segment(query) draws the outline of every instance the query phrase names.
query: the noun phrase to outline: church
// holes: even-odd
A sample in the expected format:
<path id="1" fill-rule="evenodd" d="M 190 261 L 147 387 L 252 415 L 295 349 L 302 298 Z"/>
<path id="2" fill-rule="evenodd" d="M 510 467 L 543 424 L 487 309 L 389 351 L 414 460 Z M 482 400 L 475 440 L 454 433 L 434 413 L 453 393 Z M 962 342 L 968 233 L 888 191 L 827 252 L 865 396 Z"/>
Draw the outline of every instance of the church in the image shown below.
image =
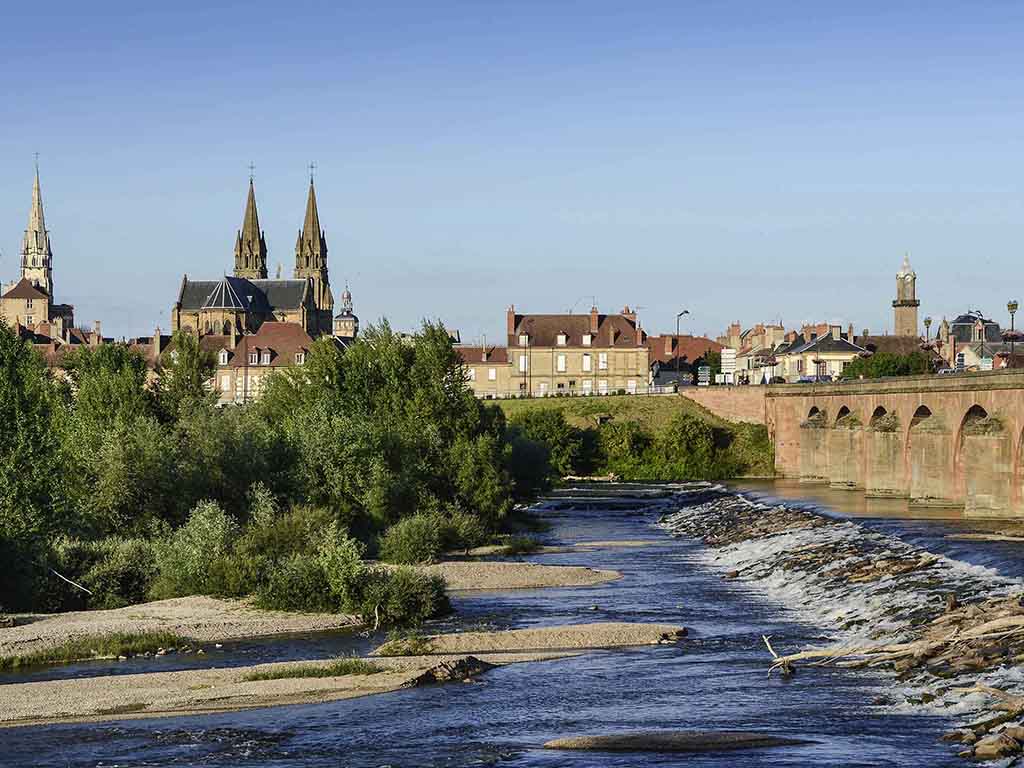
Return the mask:
<path id="1" fill-rule="evenodd" d="M 253 179 L 250 179 L 242 227 L 236 234 L 233 275 L 216 280 L 190 280 L 187 274 L 183 277 L 176 300 L 171 310 L 172 330 L 187 329 L 198 333 L 199 337 L 220 336 L 234 340 L 248 334 L 256 334 L 264 324 L 277 322 L 299 325 L 312 339 L 324 335 L 334 335 L 343 341 L 353 339 L 358 331 L 358 321 L 352 311 L 351 294 L 345 289 L 342 312 L 334 318 L 334 302 L 329 280 L 326 235 L 320 224 L 314 183 L 311 175 L 303 225 L 298 234 L 295 249 L 295 263 L 292 279 L 268 278 L 266 241 L 259 223 Z"/>
<path id="2" fill-rule="evenodd" d="M 66 342 L 74 326 L 74 309 L 72 305 L 57 303 L 55 299 L 50 232 L 46 229 L 38 165 L 32 191 L 32 199 L 27 228 L 23 235 L 20 256 L 20 280 L 4 285 L 0 294 L 0 319 L 12 327 L 19 327 L 38 336 Z"/>

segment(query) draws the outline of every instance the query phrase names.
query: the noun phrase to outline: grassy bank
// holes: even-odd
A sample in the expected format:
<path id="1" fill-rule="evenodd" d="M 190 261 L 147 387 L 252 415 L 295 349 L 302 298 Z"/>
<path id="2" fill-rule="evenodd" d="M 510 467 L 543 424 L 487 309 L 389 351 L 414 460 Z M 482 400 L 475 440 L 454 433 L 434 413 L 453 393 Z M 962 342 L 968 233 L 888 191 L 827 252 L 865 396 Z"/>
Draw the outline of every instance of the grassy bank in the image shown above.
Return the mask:
<path id="1" fill-rule="evenodd" d="M 551 453 L 551 462 L 558 474 L 614 474 L 625 480 L 666 480 L 721 479 L 738 476 L 771 476 L 774 472 L 774 454 L 766 429 L 763 425 L 730 422 L 715 415 L 690 399 L 676 396 L 626 396 L 618 396 L 503 400 L 498 403 L 511 423 L 520 427 L 532 439 L 544 443 Z"/>
<path id="2" fill-rule="evenodd" d="M 120 633 L 74 638 L 56 647 L 23 655 L 5 656 L 0 657 L 0 671 L 101 658 L 112 658 L 150 653 L 167 648 L 177 648 L 188 644 L 188 640 L 171 632 L 156 631 L 140 633 Z"/>
<path id="3" fill-rule="evenodd" d="M 336 677 L 348 675 L 366 675 L 378 673 L 383 671 L 381 667 L 361 659 L 351 658 L 342 658 L 334 661 L 327 665 L 303 664 L 263 671 L 257 671 L 246 674 L 243 678 L 246 682 L 301 678 L 319 678 Z"/>

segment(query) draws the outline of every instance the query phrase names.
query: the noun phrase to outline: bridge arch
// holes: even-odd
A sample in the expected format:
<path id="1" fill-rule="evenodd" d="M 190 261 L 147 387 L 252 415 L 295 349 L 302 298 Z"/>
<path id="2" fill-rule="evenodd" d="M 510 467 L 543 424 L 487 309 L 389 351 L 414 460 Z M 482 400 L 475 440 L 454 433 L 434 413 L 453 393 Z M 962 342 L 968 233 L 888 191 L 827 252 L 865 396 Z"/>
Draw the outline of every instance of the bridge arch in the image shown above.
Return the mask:
<path id="1" fill-rule="evenodd" d="M 1014 469 L 1012 437 L 1002 418 L 987 411 L 982 405 L 975 403 L 962 416 L 956 438 L 954 463 L 957 488 L 963 492 L 965 514 L 975 516 L 990 516 L 1001 517 L 1010 514 L 1013 493 Z"/>
<path id="2" fill-rule="evenodd" d="M 952 443 L 945 419 L 936 413 L 926 404 L 921 403 L 915 410 L 908 426 L 905 442 L 908 492 L 911 504 L 923 506 L 958 506 L 953 502 L 952 461 Z"/>
<path id="3" fill-rule="evenodd" d="M 864 433 L 860 420 L 847 404 L 843 404 L 837 412 L 833 427 L 828 433 L 829 485 L 834 488 L 853 489 L 864 487 Z"/>

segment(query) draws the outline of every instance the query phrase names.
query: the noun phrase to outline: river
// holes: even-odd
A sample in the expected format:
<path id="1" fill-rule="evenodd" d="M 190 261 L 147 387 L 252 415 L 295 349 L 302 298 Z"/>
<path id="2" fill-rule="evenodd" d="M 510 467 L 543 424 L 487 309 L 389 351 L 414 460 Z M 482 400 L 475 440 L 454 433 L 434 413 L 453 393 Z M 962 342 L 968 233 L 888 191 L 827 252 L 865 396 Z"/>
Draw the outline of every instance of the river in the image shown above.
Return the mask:
<path id="1" fill-rule="evenodd" d="M 671 536 L 658 524 L 658 513 L 595 500 L 568 510 L 564 497 L 552 503 L 546 543 L 648 539 L 649 546 L 529 556 L 533 561 L 621 570 L 624 579 L 592 587 L 458 595 L 453 601 L 459 626 L 521 627 L 599 621 L 674 622 L 688 627 L 690 636 L 677 645 L 589 653 L 580 657 L 493 669 L 477 683 L 413 689 L 362 699 L 203 716 L 24 728 L 1 731 L 0 764 L 7 766 L 359 766 L 629 766 L 638 765 L 735 766 L 950 766 L 963 764 L 939 738 L 953 721 L 945 716 L 887 706 L 896 683 L 883 673 L 804 667 L 793 678 L 766 677 L 769 658 L 760 636 L 789 651 L 824 641 L 823 630 L 783 601 L 743 581 L 727 580 L 707 563 L 707 550 L 699 542 Z M 813 489 L 780 481 L 743 484 L 742 491 L 760 499 L 783 499 L 877 530 L 950 558 L 1016 578 L 1024 575 L 1018 548 L 1007 544 L 947 539 L 947 533 L 980 528 L 939 510 L 920 515 L 891 500 L 877 504 L 854 492 Z M 756 730 L 811 740 L 814 744 L 758 751 L 697 755 L 644 755 L 552 752 L 539 748 L 546 740 L 567 735 L 670 728 Z M 232 645 L 202 661 L 177 660 L 178 664 L 243 663 L 304 655 L 321 657 L 367 642 L 349 637 L 311 637 L 283 643 Z M 109 665 L 53 670 L 47 676 L 109 673 Z M 7 674 L 0 683 L 26 678 Z"/>

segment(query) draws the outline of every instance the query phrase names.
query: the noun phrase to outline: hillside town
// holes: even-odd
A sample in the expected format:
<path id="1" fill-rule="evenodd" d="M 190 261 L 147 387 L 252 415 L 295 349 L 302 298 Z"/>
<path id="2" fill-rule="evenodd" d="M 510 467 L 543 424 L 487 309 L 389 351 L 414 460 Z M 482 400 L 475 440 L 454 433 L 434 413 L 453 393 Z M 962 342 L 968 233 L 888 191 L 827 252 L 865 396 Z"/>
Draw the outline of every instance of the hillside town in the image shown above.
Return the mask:
<path id="1" fill-rule="evenodd" d="M 1010 330 L 979 309 L 941 317 L 933 334 L 933 317 L 920 318 L 915 272 L 907 254 L 896 276 L 892 334 L 824 321 L 787 329 L 783 323 L 732 324 L 715 339 L 676 332 L 650 333 L 629 304 L 612 313 L 593 305 L 586 314 L 520 312 L 512 303 L 506 308 L 504 343 L 463 343 L 458 329 L 449 332 L 466 369 L 467 385 L 483 399 L 663 393 L 687 386 L 797 384 L 839 381 L 853 362 L 883 355 L 922 360 L 920 373 L 941 375 L 1022 367 L 1014 346 L 1019 334 L 1012 325 L 1017 302 L 1009 301 Z M 359 337 L 359 322 L 347 284 L 336 306 L 329 276 L 327 234 L 320 221 L 313 176 L 309 179 L 304 218 L 296 240 L 292 276 L 269 275 L 265 233 L 260 226 L 254 180 L 250 175 L 241 228 L 235 232 L 233 271 L 217 279 L 197 279 L 184 274 L 171 304 L 169 329 L 155 328 L 150 336 L 119 339 L 104 335 L 100 319 L 87 326 L 76 323 L 73 305 L 57 301 L 54 262 L 37 166 L 32 186 L 28 222 L 21 241 L 19 274 L 1 287 L 0 318 L 37 349 L 51 367 L 59 369 L 63 356 L 79 347 L 122 343 L 142 353 L 152 368 L 174 352 L 173 335 L 179 331 L 191 332 L 217 363 L 211 384 L 221 404 L 246 402 L 259 396 L 266 376 L 278 370 L 303 365 L 314 339 L 327 338 L 342 349 Z M 683 308 L 676 320 L 690 313 Z"/>

